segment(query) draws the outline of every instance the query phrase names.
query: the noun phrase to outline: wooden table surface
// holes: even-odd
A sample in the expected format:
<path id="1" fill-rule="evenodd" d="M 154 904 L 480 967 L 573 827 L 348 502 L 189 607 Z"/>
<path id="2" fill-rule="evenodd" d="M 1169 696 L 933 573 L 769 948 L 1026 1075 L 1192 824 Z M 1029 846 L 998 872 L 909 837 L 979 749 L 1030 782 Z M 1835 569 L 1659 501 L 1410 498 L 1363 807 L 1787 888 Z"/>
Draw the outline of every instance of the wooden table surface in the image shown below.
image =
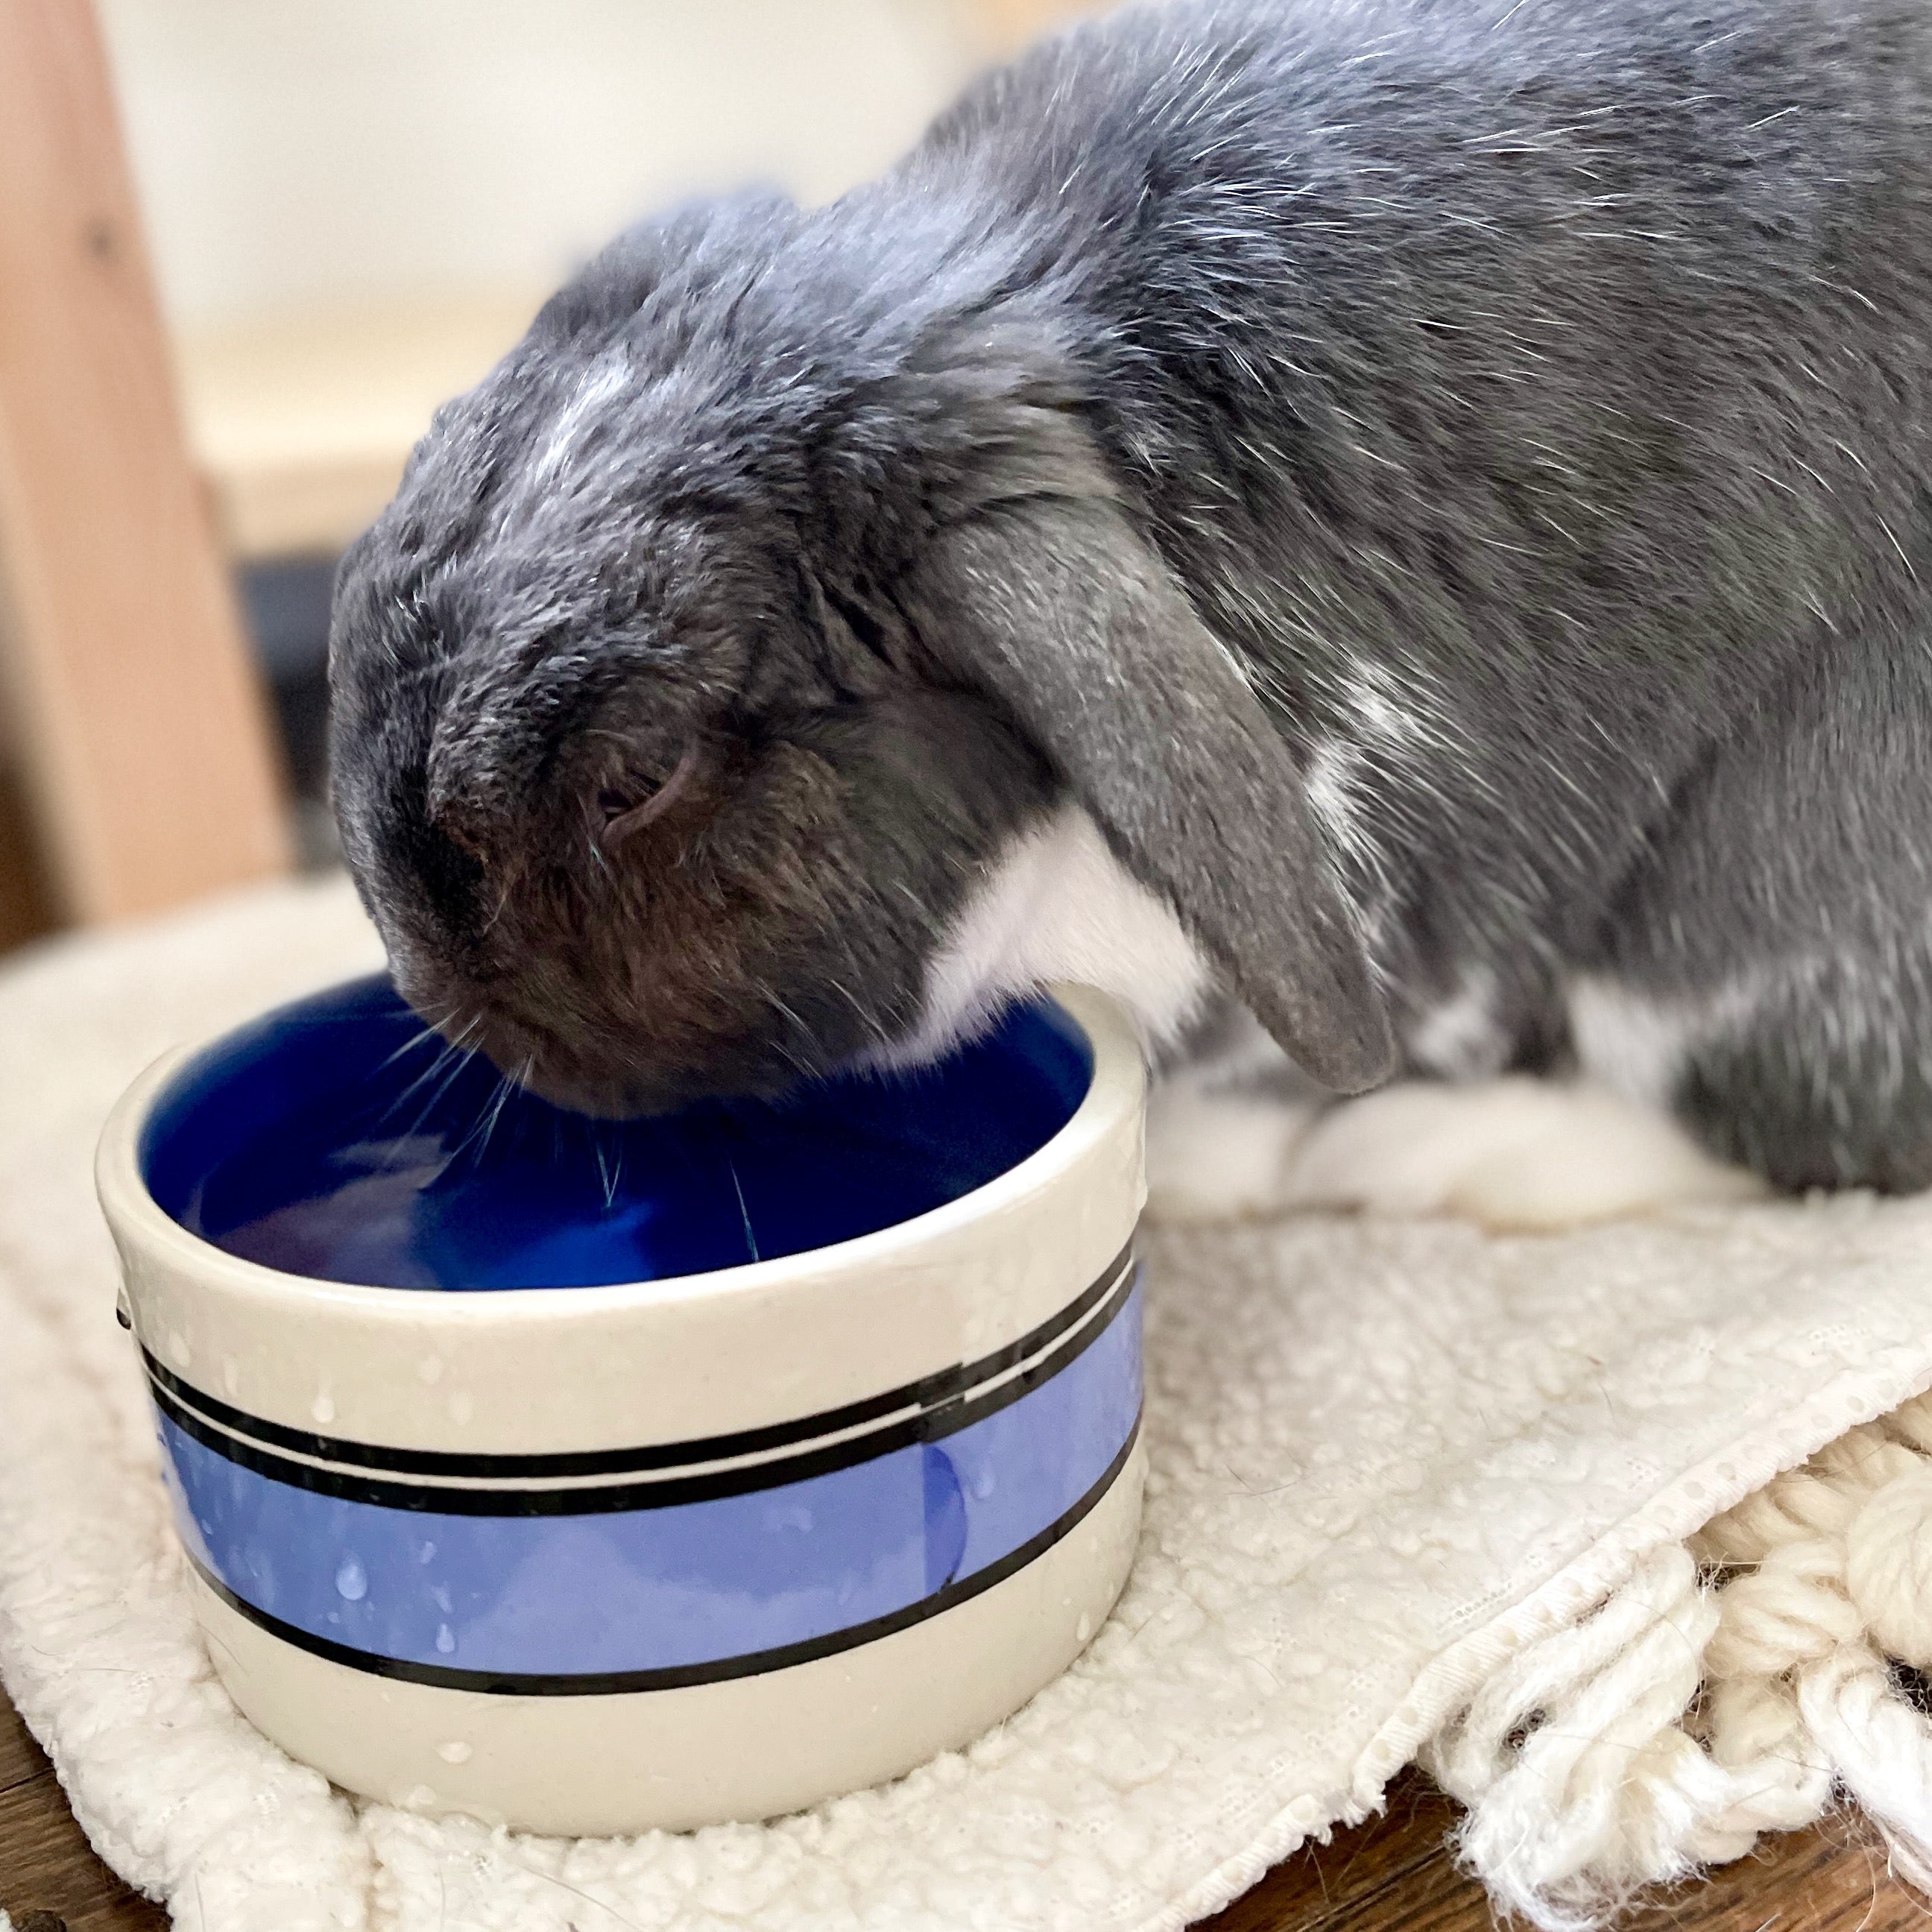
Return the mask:
<path id="1" fill-rule="evenodd" d="M 1483 1932 L 1496 1922 L 1479 1887 L 1457 1873 L 1444 1845 L 1454 1808 L 1413 1772 L 1397 1780 L 1382 1816 L 1288 1859 L 1250 1893 L 1202 1928 L 1202 1932 Z M 1887 1875 L 1883 1852 L 1851 1818 L 1839 1816 L 1816 1829 L 1768 1841 L 1765 1851 L 1632 1916 L 1622 1932 L 1929 1932 L 1932 1913 Z M 66 1808 L 56 1777 L 8 1703 L 0 1697 L 0 1906 L 13 1916 L 16 1932 L 166 1932 L 166 1912 L 134 1894 L 94 1857 Z"/>

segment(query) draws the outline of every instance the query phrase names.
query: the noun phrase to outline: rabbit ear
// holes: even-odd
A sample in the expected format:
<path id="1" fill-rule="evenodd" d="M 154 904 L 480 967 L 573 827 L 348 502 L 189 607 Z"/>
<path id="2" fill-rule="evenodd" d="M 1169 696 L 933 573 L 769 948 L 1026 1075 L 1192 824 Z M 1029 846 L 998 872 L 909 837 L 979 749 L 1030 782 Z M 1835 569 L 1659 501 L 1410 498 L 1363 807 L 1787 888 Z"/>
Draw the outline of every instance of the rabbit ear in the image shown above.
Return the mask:
<path id="1" fill-rule="evenodd" d="M 1268 1031 L 1307 1072 L 1334 1090 L 1358 1091 L 1387 1077 L 1395 1057 L 1390 1027 L 1358 930 L 1309 815 L 1301 775 L 1231 656 L 1208 632 L 1165 568 L 1110 504 L 1089 498 L 1036 497 L 992 506 L 940 536 L 926 590 L 927 642 L 953 671 L 998 697 L 1062 771 L 1130 872 L 1164 899 Z"/>

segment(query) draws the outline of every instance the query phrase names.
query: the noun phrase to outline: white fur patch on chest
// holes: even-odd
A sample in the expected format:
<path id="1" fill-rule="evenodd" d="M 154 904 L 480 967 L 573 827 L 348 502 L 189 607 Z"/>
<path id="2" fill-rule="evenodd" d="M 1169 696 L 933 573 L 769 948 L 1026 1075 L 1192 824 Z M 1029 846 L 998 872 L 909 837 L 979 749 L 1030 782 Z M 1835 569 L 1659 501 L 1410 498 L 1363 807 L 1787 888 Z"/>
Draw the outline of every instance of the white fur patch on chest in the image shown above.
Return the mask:
<path id="1" fill-rule="evenodd" d="M 913 1034 L 880 1057 L 892 1064 L 925 1060 L 978 1029 L 1007 1000 L 1060 980 L 1094 986 L 1121 1001 L 1151 1042 L 1171 1039 L 1195 1013 L 1211 984 L 1208 966 L 1170 908 L 1125 870 L 1083 808 L 1070 804 L 1013 842 L 967 904 L 927 969 L 922 1017 Z"/>

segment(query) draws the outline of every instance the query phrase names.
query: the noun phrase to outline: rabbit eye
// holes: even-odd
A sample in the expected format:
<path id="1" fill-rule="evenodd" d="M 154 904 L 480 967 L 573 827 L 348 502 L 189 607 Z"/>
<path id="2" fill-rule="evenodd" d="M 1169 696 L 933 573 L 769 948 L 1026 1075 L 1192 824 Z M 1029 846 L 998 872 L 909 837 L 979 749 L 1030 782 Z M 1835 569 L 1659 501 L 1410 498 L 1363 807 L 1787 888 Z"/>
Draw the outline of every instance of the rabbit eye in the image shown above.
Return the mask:
<path id="1" fill-rule="evenodd" d="M 668 812 L 690 790 L 700 764 L 698 746 L 688 747 L 672 773 L 660 784 L 643 779 L 626 785 L 603 787 L 596 796 L 596 811 L 602 824 L 598 836 L 600 845 L 607 851 L 612 850 L 636 832 Z"/>

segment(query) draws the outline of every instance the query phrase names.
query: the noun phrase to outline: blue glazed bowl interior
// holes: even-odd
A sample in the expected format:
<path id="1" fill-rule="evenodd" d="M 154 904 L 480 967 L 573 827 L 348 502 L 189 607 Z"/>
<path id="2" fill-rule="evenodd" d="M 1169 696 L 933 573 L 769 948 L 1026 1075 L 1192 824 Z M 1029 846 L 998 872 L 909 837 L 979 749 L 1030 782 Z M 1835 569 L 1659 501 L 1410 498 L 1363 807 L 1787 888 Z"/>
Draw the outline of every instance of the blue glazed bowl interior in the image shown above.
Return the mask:
<path id="1" fill-rule="evenodd" d="M 681 1276 L 796 1253 L 869 1233 L 930 1210 L 981 1186 L 1044 1145 L 1071 1118 L 1091 1084 L 1092 1048 L 1070 1015 L 1048 1000 L 1012 1009 L 994 1030 L 932 1066 L 899 1076 L 842 1075 L 777 1100 L 704 1101 L 669 1115 L 626 1122 L 591 1120 L 508 1088 L 487 1061 L 449 1053 L 379 976 L 298 1001 L 227 1037 L 184 1066 L 156 1100 L 141 1138 L 140 1165 L 152 1197 L 178 1223 L 230 1252 L 293 1274 L 376 1287 L 459 1290 L 586 1286 Z"/>

